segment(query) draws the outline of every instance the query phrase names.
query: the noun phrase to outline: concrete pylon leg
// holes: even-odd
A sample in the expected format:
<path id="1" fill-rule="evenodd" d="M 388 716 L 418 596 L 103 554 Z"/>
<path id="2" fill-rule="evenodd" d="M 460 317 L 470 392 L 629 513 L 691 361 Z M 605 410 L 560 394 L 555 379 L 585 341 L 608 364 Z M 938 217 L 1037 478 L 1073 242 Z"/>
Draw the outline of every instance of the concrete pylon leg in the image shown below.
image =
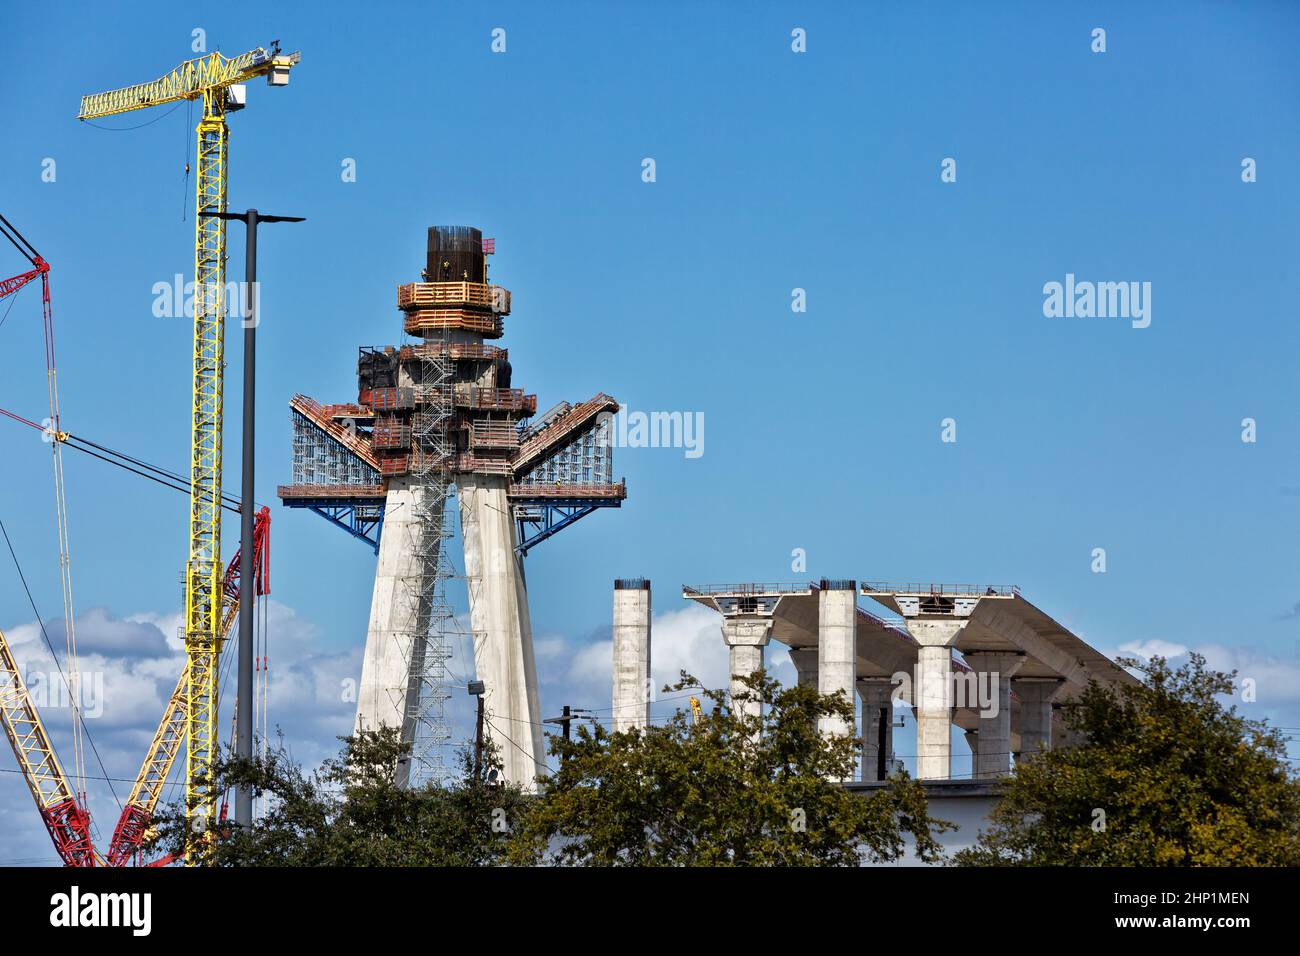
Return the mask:
<path id="1" fill-rule="evenodd" d="M 646 727 L 651 694 L 651 600 L 650 581 L 642 579 L 615 581 L 613 602 L 613 730 L 617 732 Z"/>
<path id="2" fill-rule="evenodd" d="M 1019 723 L 1020 745 L 1019 760 L 1024 760 L 1043 750 L 1049 750 L 1053 748 L 1052 729 L 1052 701 L 1063 685 L 1063 681 L 1054 679 L 1014 679 L 1013 689 L 1020 703 Z"/>
<path id="3" fill-rule="evenodd" d="M 506 782 L 519 784 L 530 792 L 536 790 L 535 777 L 545 772 L 543 739 L 535 660 L 522 559 L 516 554 L 517 534 L 504 476 L 466 475 L 458 482 L 462 532 L 476 672 L 485 685 L 486 734 L 495 742 Z"/>
<path id="4" fill-rule="evenodd" d="M 952 647 L 968 620 L 954 618 L 904 618 L 909 632 L 919 645 L 914 692 L 917 726 L 917 779 L 947 779 L 951 776 Z"/>
<path id="5" fill-rule="evenodd" d="M 818 647 L 790 647 L 789 656 L 796 670 L 797 682 L 798 686 L 810 686 L 818 689 Z"/>
<path id="6" fill-rule="evenodd" d="M 428 617 L 421 618 L 418 596 L 421 591 L 420 577 L 426 569 L 417 555 L 422 552 L 422 526 L 415 513 L 425 490 L 412 486 L 410 478 L 392 479 L 387 495 L 358 696 L 354 732 L 390 727 L 399 729 L 405 742 L 413 742 L 418 701 L 412 698 L 412 688 L 418 695 L 418 680 L 413 682 L 411 675 L 422 648 L 414 646 L 414 635 L 427 633 Z M 406 785 L 409 765 L 398 767 L 398 784 Z"/>
<path id="7" fill-rule="evenodd" d="M 742 694 L 751 693 L 749 688 L 742 682 L 742 678 L 750 676 L 763 668 L 763 652 L 770 639 L 773 623 L 770 617 L 737 616 L 724 619 L 722 630 L 723 638 L 730 651 L 730 689 L 733 711 L 739 715 L 757 717 L 762 714 L 762 703 L 757 700 L 738 700 Z"/>
<path id="8" fill-rule="evenodd" d="M 1024 654 L 980 651 L 965 654 L 966 663 L 975 671 L 980 700 L 961 702 L 963 706 L 976 708 L 979 715 L 979 728 L 973 768 L 975 778 L 987 778 L 1007 775 L 1010 769 L 1011 731 L 1011 689 L 1012 677 L 1024 662 Z"/>
<path id="9" fill-rule="evenodd" d="M 822 581 L 819 591 L 818 647 L 818 687 L 821 695 L 842 694 L 851 704 L 854 697 L 856 662 L 856 581 Z M 826 735 L 854 736 L 853 722 L 836 716 L 824 716 L 819 719 L 819 731 Z"/>
<path id="10" fill-rule="evenodd" d="M 857 679 L 857 691 L 861 701 L 862 748 L 861 753 L 861 781 L 866 782 L 883 781 L 888 774 L 888 763 L 892 756 L 892 741 L 893 721 L 891 696 L 893 688 L 891 679 L 886 677 L 870 677 Z M 883 776 L 881 772 L 882 756 L 885 767 Z"/>

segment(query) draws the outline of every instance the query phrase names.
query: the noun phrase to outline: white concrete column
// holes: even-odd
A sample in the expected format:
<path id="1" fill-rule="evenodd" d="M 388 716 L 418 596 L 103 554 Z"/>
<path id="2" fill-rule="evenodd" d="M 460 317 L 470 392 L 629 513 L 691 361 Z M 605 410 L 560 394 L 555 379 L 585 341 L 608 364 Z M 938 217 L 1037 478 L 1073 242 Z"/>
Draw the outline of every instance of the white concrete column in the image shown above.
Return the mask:
<path id="1" fill-rule="evenodd" d="M 428 633 L 428 614 L 421 616 L 419 596 L 423 588 L 424 562 L 415 556 L 423 552 L 423 528 L 415 513 L 425 491 L 412 485 L 410 478 L 398 478 L 389 482 L 358 694 L 354 733 L 386 727 L 398 728 L 404 741 L 413 743 L 418 702 L 411 693 L 418 694 L 418 681 L 411 681 L 412 670 L 422 666 L 423 646 L 416 637 Z M 398 783 L 405 785 L 409 772 L 409 760 L 397 768 Z"/>
<path id="2" fill-rule="evenodd" d="M 799 648 L 793 647 L 789 648 L 789 656 L 796 670 L 798 686 L 811 686 L 818 689 L 818 656 L 819 652 L 816 646 Z"/>
<path id="3" fill-rule="evenodd" d="M 1029 758 L 1042 750 L 1049 750 L 1053 748 L 1052 729 L 1052 701 L 1063 685 L 1063 681 L 1055 679 L 1015 679 L 1012 685 L 1019 702 L 1019 720 L 1020 750 L 1017 760 Z"/>
<path id="4" fill-rule="evenodd" d="M 951 775 L 952 647 L 968 620 L 962 618 L 925 618 L 907 617 L 905 621 L 910 635 L 919 643 L 917 665 L 913 691 L 917 722 L 917 779 L 948 779 Z"/>
<path id="5" fill-rule="evenodd" d="M 819 591 L 818 652 L 817 668 L 819 693 L 824 696 L 840 693 L 851 703 L 854 697 L 856 670 L 856 581 L 822 581 Z M 825 716 L 819 719 L 819 732 L 830 735 L 854 736 L 853 722 L 832 716 Z"/>
<path id="6" fill-rule="evenodd" d="M 770 617 L 736 616 L 723 619 L 722 630 L 723 638 L 730 651 L 730 689 L 733 711 L 739 715 L 752 716 L 762 716 L 762 703 L 757 700 L 737 701 L 740 695 L 752 692 L 740 679 L 750 676 L 763 668 L 763 650 L 769 642 L 774 621 Z"/>
<path id="7" fill-rule="evenodd" d="M 515 550 L 517 533 L 505 477 L 467 474 L 458 482 L 462 533 L 476 673 L 485 684 L 486 732 L 497 746 L 505 780 L 535 792 L 535 777 L 545 772 L 545 756 L 534 651 L 522 560 Z"/>
<path id="8" fill-rule="evenodd" d="M 881 741 L 882 731 L 884 739 L 883 754 L 886 763 L 886 776 L 888 772 L 888 763 L 892 758 L 892 741 L 893 721 L 891 696 L 893 687 L 890 677 L 869 677 L 856 680 L 857 691 L 861 701 L 861 723 L 862 741 L 860 778 L 864 783 L 883 780 L 880 774 Z"/>
<path id="9" fill-rule="evenodd" d="M 956 705 L 978 709 L 979 725 L 973 770 L 975 778 L 987 778 L 1007 775 L 1010 770 L 1011 732 L 1011 691 L 1012 677 L 1025 661 L 1022 653 L 973 651 L 964 655 L 966 662 L 972 669 L 976 678 L 977 695 L 975 700 L 958 701 Z"/>
<path id="10" fill-rule="evenodd" d="M 613 604 L 613 730 L 617 732 L 646 727 L 651 693 L 651 597 L 650 582 L 645 579 L 621 579 L 614 582 Z"/>

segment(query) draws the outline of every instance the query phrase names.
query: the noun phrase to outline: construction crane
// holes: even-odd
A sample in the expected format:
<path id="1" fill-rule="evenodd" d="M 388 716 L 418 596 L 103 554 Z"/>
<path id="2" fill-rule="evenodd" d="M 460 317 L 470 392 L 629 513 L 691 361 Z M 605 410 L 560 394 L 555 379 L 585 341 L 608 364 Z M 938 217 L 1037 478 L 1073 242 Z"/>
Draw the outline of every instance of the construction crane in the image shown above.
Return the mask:
<path id="1" fill-rule="evenodd" d="M 107 855 L 108 866 L 124 866 L 137 859 L 150 829 L 153 815 L 185 735 L 186 696 L 188 689 L 187 672 L 183 671 L 164 712 L 115 829 Z M 270 510 L 264 506 L 256 516 L 254 535 L 255 586 L 252 592 L 259 596 L 269 594 L 269 544 Z M 240 556 L 238 550 L 226 569 L 223 588 L 224 604 L 222 623 L 222 639 L 227 638 L 237 619 L 241 597 Z"/>
<path id="2" fill-rule="evenodd" d="M 42 430 L 51 438 L 54 460 L 54 483 L 65 632 L 68 652 L 68 684 L 72 713 L 76 779 L 83 783 L 80 791 L 64 772 L 5 637 L 0 632 L 0 720 L 58 854 L 68 866 L 93 867 L 97 861 L 90 836 L 84 784 L 85 777 L 72 594 L 71 571 L 61 452 L 63 433 L 60 426 L 53 328 L 53 313 L 49 278 L 50 264 L 4 216 L 0 214 L 0 234 L 12 244 L 28 262 L 31 268 L 17 275 L 0 280 L 0 301 L 39 278 L 41 285 L 47 383 L 50 416 Z"/>
<path id="3" fill-rule="evenodd" d="M 217 797 L 213 772 L 217 750 L 218 663 L 222 641 L 220 537 L 226 240 L 225 221 L 212 213 L 226 212 L 227 199 L 228 128 L 225 115 L 244 106 L 243 82 L 264 75 L 271 86 L 287 85 L 291 68 L 300 61 L 300 52 L 281 54 L 277 40 L 269 50 L 260 48 L 229 58 L 217 53 L 186 61 L 158 80 L 83 97 L 78 118 L 87 121 L 184 100 L 202 100 L 202 114 L 197 127 L 193 366 L 189 541 L 186 571 L 185 641 L 187 656 L 185 717 L 187 746 L 185 806 L 192 843 L 186 858 L 190 864 L 201 862 L 215 819 Z"/>
<path id="4" fill-rule="evenodd" d="M 692 716 L 692 724 L 699 724 L 703 718 L 703 715 L 700 701 L 697 696 L 691 695 L 689 700 Z"/>
<path id="5" fill-rule="evenodd" d="M 96 862 L 89 829 L 90 823 L 89 813 L 68 779 L 59 761 L 4 634 L 0 631 L 0 718 L 23 775 L 57 851 L 64 864 L 73 867 L 93 867 Z"/>

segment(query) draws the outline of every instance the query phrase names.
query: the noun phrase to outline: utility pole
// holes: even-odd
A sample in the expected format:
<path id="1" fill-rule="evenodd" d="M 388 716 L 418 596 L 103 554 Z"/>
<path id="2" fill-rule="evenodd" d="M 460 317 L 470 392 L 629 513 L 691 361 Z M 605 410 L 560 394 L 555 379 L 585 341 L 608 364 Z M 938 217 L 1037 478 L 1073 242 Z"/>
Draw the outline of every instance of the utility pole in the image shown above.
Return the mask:
<path id="1" fill-rule="evenodd" d="M 200 215 L 241 222 L 246 226 L 246 261 L 244 335 L 240 565 L 241 600 L 239 607 L 239 627 L 236 756 L 252 759 L 253 715 L 253 640 L 255 595 L 254 542 L 255 503 L 254 480 L 255 397 L 257 273 L 257 230 L 260 223 L 304 221 L 302 217 L 262 215 L 254 208 L 238 214 L 206 208 Z M 252 790 L 242 785 L 236 790 L 234 824 L 247 826 L 252 824 Z"/>
<path id="2" fill-rule="evenodd" d="M 558 724 L 562 726 L 562 736 L 567 741 L 571 739 L 571 723 L 575 720 L 593 717 L 591 710 L 585 709 L 573 708 L 569 705 L 563 705 L 561 716 L 546 719 L 542 722 L 549 724 Z"/>

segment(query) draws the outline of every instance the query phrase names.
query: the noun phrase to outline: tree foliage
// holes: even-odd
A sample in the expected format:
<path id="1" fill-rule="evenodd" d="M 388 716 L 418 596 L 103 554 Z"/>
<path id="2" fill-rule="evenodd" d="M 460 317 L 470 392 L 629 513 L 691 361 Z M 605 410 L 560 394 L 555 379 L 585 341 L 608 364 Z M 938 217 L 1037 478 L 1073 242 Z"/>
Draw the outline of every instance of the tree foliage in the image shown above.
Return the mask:
<path id="1" fill-rule="evenodd" d="M 397 762 L 409 757 L 410 745 L 400 741 L 397 730 L 386 728 L 345 738 L 341 755 L 324 763 L 316 773 L 306 774 L 281 747 L 263 759 L 243 760 L 228 756 L 218 763 L 217 776 L 221 790 L 249 784 L 256 795 L 267 795 L 267 812 L 247 828 L 218 823 L 210 861 L 217 866 L 470 866 L 499 863 L 504 857 L 510 834 L 500 822 L 518 814 L 525 798 L 518 787 L 488 785 L 481 780 L 497 762 L 489 743 L 481 776 L 474 775 L 472 753 L 462 751 L 466 771 L 460 781 L 411 789 L 397 785 Z M 185 823 L 182 807 L 173 807 L 160 816 L 155 848 L 174 853 L 182 852 Z"/>
<path id="2" fill-rule="evenodd" d="M 950 825 L 929 818 L 924 791 L 904 774 L 870 795 L 852 792 L 832 781 L 852 778 L 858 742 L 851 737 L 830 737 L 816 731 L 818 717 L 836 715 L 854 724 L 853 704 L 842 695 L 824 697 L 809 687 L 784 688 L 761 672 L 746 680 L 748 691 L 738 698 L 761 701 L 768 711 L 760 718 L 732 709 L 726 694 L 705 689 L 688 675 L 667 691 L 695 690 L 713 705 L 698 723 L 680 709 L 666 724 L 616 733 L 580 725 L 574 739 L 552 738 L 551 751 L 561 759 L 558 771 L 543 782 L 539 799 L 522 821 L 511 847 L 512 860 L 570 865 L 855 865 L 864 860 L 896 860 L 906 849 L 905 833 L 911 835 L 919 856 L 931 861 L 941 854 L 933 833 Z"/>
<path id="3" fill-rule="evenodd" d="M 1115 690 L 1092 682 L 1069 713 L 1068 723 L 1086 737 L 1083 746 L 1042 752 L 1018 765 L 1004 798 L 992 813 L 992 826 L 973 847 L 956 855 L 956 862 L 967 865 L 1211 866 L 1300 864 L 1300 785 L 1288 766 L 1283 736 L 1264 722 L 1245 719 L 1218 698 L 1233 692 L 1236 674 L 1206 670 L 1204 657 L 1193 654 L 1188 663 L 1173 671 L 1164 658 L 1154 657 L 1147 663 L 1121 659 L 1123 665 L 1140 669 L 1145 679 L 1142 685 Z"/>

